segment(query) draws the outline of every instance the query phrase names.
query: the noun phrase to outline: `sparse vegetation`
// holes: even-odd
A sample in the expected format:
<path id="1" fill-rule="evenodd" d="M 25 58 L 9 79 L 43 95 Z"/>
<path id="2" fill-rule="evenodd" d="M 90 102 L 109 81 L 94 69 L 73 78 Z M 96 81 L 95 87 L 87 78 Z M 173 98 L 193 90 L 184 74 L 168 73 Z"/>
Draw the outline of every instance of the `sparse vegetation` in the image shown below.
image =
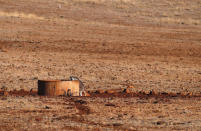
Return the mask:
<path id="1" fill-rule="evenodd" d="M 201 102 L 200 98 L 201 92 L 201 21 L 200 0 L 191 1 L 187 0 L 70 0 L 0 0 L 0 118 L 0 130 L 150 130 L 201 130 Z M 88 92 L 87 97 L 45 97 L 36 95 L 37 79 L 66 79 L 70 76 L 76 76 L 81 78 Z"/>

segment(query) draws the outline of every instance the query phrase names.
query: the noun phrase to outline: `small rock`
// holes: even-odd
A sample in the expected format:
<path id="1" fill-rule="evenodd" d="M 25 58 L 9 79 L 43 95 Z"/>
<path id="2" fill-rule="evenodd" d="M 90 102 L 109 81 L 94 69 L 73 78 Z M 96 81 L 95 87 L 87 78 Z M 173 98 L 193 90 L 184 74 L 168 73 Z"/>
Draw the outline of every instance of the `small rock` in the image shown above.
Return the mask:
<path id="1" fill-rule="evenodd" d="M 7 91 L 7 87 L 6 86 L 2 86 L 1 90 L 3 91 Z"/>
<path id="2" fill-rule="evenodd" d="M 110 94 L 112 94 L 116 92 L 113 90 L 108 90 L 104 92 Z"/>
<path id="3" fill-rule="evenodd" d="M 38 89 L 34 88 L 33 87 L 30 91 L 30 93 L 37 93 L 38 91 Z"/>
<path id="4" fill-rule="evenodd" d="M 76 100 L 75 103 L 82 104 L 87 104 L 87 102 L 83 100 Z"/>
<path id="5" fill-rule="evenodd" d="M 84 96 L 89 96 L 91 95 L 87 92 L 86 91 Z"/>
<path id="6" fill-rule="evenodd" d="M 114 123 L 113 126 L 121 126 L 123 124 L 118 123 Z"/>
<path id="7" fill-rule="evenodd" d="M 9 92 L 5 91 L 3 93 L 4 96 L 8 96 L 9 94 Z"/>
<path id="8" fill-rule="evenodd" d="M 153 104 L 157 104 L 159 102 L 157 101 L 153 101 Z"/>
<path id="9" fill-rule="evenodd" d="M 128 94 L 131 93 L 130 89 L 127 88 L 126 90 L 125 88 L 123 92 L 128 93 Z"/>
<path id="10" fill-rule="evenodd" d="M 159 125 L 161 125 L 165 123 L 164 121 L 158 121 L 154 124 Z"/>
<path id="11" fill-rule="evenodd" d="M 194 95 L 193 92 L 190 92 L 188 95 L 192 97 Z"/>
<path id="12" fill-rule="evenodd" d="M 123 92 L 128 93 L 134 93 L 135 91 L 135 87 L 131 86 L 127 87 L 126 90 L 125 88 Z"/>
<path id="13" fill-rule="evenodd" d="M 47 106 L 45 106 L 45 109 L 51 109 L 51 107 Z"/>
<path id="14" fill-rule="evenodd" d="M 3 97 L 3 98 L 0 99 L 2 100 L 7 100 L 7 97 Z"/>
<path id="15" fill-rule="evenodd" d="M 126 87 L 129 88 L 136 88 L 133 86 L 128 86 L 130 87 Z"/>
<path id="16" fill-rule="evenodd" d="M 97 94 L 101 94 L 105 92 L 104 90 L 98 90 L 94 92 Z"/>
<path id="17" fill-rule="evenodd" d="M 110 103 L 106 104 L 104 105 L 106 106 L 116 106 L 114 104 Z"/>

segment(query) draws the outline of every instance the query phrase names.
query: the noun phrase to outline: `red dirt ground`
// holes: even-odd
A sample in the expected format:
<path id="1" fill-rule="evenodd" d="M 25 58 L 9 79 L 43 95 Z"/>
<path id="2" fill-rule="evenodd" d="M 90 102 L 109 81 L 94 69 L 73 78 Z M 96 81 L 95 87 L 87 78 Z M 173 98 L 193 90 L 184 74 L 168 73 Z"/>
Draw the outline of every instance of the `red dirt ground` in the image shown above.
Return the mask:
<path id="1" fill-rule="evenodd" d="M 0 0 L 0 130 L 201 130 L 201 102 L 200 98 L 201 90 L 201 0 L 190 1 L 186 0 L 175 1 L 169 0 L 142 0 L 144 1 L 135 0 L 50 0 L 19 0 L 15 1 L 9 0 Z M 49 97 L 36 95 L 37 83 L 37 79 L 68 79 L 70 75 L 79 77 L 84 83 L 91 96 L 89 97 Z M 134 86 L 131 90 L 123 90 L 130 86 Z M 121 91 L 119 94 L 114 91 Z M 33 88 L 33 92 L 29 91 Z"/>

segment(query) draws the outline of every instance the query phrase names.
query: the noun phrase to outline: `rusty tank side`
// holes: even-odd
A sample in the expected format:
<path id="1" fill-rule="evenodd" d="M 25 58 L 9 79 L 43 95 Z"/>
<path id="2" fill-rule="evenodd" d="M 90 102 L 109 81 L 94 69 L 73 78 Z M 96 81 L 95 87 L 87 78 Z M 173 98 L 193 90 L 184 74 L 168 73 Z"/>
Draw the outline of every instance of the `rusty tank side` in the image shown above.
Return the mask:
<path id="1" fill-rule="evenodd" d="M 73 81 L 64 80 L 66 81 L 56 80 L 38 80 L 38 93 L 39 95 L 50 96 L 57 96 L 64 95 L 75 96 L 79 96 L 79 81 L 75 80 Z"/>

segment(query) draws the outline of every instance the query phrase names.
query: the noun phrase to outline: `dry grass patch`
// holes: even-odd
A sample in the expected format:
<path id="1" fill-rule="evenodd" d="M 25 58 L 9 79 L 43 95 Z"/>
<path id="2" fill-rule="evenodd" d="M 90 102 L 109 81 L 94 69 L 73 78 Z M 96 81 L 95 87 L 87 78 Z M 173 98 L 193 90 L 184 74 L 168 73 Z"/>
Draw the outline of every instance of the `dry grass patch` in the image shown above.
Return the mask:
<path id="1" fill-rule="evenodd" d="M 180 24 L 195 25 L 200 25 L 200 20 L 196 20 L 191 18 L 184 19 L 186 18 L 174 18 L 168 17 L 164 17 L 162 18 L 155 18 L 154 20 L 158 22 L 156 23 L 161 23 L 176 24 Z"/>
<path id="2" fill-rule="evenodd" d="M 0 16 L 7 17 L 18 17 L 22 18 L 33 19 L 43 20 L 46 18 L 39 16 L 38 16 L 34 14 L 28 14 L 21 12 L 6 12 L 0 11 Z"/>

